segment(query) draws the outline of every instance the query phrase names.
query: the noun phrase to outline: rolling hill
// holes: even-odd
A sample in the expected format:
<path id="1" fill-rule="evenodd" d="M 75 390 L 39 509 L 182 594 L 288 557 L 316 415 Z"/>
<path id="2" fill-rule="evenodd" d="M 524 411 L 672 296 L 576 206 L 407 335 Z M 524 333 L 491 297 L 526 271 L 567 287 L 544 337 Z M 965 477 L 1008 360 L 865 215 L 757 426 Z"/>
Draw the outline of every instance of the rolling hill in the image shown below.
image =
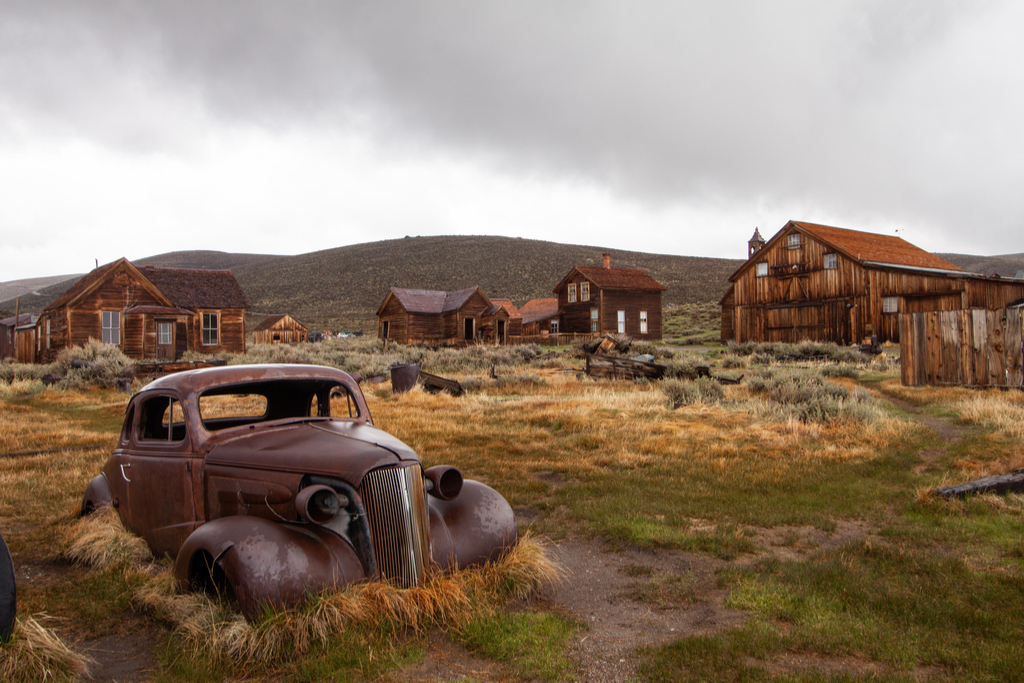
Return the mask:
<path id="1" fill-rule="evenodd" d="M 453 290 L 479 284 L 489 296 L 511 298 L 517 306 L 532 298 L 550 297 L 555 286 L 573 265 L 600 266 L 602 253 L 610 253 L 613 267 L 642 268 L 667 287 L 662 301 L 676 304 L 717 302 L 728 287 L 728 277 L 742 264 L 743 260 L 668 255 L 493 236 L 430 236 L 371 242 L 293 256 L 282 256 L 206 251 L 175 251 L 138 260 L 136 264 L 175 267 L 232 269 L 251 302 L 250 321 L 254 325 L 270 314 L 288 312 L 312 329 L 371 330 L 376 326 L 376 310 L 391 286 L 428 289 Z M 1011 276 L 1024 267 L 1024 255 L 982 257 L 944 253 L 940 256 L 971 272 Z M 38 312 L 75 282 L 72 278 L 21 297 L 21 311 Z M 14 312 L 14 301 L 0 302 L 0 311 Z"/>

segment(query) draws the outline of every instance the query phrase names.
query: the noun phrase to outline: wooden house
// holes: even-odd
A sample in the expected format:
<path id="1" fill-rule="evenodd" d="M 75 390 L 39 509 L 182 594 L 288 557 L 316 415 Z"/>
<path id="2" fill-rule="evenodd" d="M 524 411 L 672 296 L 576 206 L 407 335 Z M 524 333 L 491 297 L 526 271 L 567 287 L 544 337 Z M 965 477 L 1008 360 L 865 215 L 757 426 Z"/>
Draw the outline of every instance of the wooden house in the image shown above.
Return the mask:
<path id="1" fill-rule="evenodd" d="M 289 314 L 276 314 L 268 317 L 253 330 L 253 344 L 289 344 L 306 342 L 308 338 L 308 329 Z"/>
<path id="2" fill-rule="evenodd" d="M 641 340 L 660 340 L 662 336 L 662 312 L 661 297 L 666 288 L 642 270 L 611 267 L 609 254 L 603 254 L 603 267 L 574 266 L 553 291 L 558 297 L 559 321 L 559 332 L 575 334 L 596 334 L 614 333 L 627 334 Z"/>
<path id="3" fill-rule="evenodd" d="M 522 316 L 520 312 L 514 305 L 510 299 L 491 298 L 493 304 L 500 306 L 507 312 L 508 318 L 507 337 L 518 337 L 522 335 Z"/>
<path id="4" fill-rule="evenodd" d="M 554 333 L 558 334 L 559 317 L 558 298 L 545 298 L 530 300 L 520 308 L 522 331 L 522 336 L 537 336 Z"/>
<path id="5" fill-rule="evenodd" d="M 497 309 L 492 311 L 493 303 L 479 287 L 473 287 L 453 292 L 397 288 L 392 286 L 378 310 L 378 338 L 404 344 L 422 343 L 427 344 L 464 345 L 483 340 L 483 325 L 485 314 L 490 313 L 496 329 L 499 316 Z M 505 312 L 504 321 L 509 320 Z"/>
<path id="6" fill-rule="evenodd" d="M 92 270 L 42 311 L 36 325 L 37 361 L 51 361 L 61 349 L 86 343 L 90 338 L 120 346 L 125 355 L 136 360 L 175 360 L 188 350 L 209 354 L 228 352 L 244 353 L 246 349 L 244 312 L 250 306 L 232 271 L 149 267 L 138 268 L 123 258 Z"/>
<path id="7" fill-rule="evenodd" d="M 876 335 L 879 342 L 899 342 L 899 313 L 981 308 L 997 309 L 1024 298 L 1024 282 L 974 275 L 895 236 L 874 234 L 791 220 L 766 243 L 757 232 L 748 245 L 748 260 L 730 277 L 731 287 L 722 298 L 722 340 L 769 342 L 823 341 L 844 344 L 862 341 Z"/>

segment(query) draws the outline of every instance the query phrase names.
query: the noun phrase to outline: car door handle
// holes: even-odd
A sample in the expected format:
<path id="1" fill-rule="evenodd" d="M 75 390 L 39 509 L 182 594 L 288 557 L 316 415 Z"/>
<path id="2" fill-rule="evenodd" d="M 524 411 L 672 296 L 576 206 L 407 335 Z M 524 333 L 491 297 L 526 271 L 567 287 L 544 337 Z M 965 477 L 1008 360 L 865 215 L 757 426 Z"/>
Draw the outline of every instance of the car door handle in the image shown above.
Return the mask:
<path id="1" fill-rule="evenodd" d="M 132 467 L 130 463 L 126 464 L 120 464 L 120 469 L 122 476 L 126 482 L 130 483 L 131 481 L 127 476 L 125 470 L 126 466 L 128 468 Z"/>

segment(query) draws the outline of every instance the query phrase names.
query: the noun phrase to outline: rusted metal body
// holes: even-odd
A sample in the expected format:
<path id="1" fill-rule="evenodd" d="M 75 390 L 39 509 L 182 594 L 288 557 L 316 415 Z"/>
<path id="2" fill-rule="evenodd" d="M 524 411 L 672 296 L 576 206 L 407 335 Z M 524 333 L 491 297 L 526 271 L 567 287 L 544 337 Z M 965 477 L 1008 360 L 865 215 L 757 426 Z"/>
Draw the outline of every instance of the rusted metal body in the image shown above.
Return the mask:
<path id="1" fill-rule="evenodd" d="M 102 505 L 115 506 L 127 528 L 144 537 L 155 556 L 175 558 L 175 572 L 181 587 L 228 589 L 249 618 L 267 606 L 278 608 L 296 603 L 308 595 L 362 580 L 385 580 L 401 586 L 417 585 L 431 571 L 493 560 L 518 539 L 514 513 L 503 497 L 482 483 L 462 479 L 457 469 L 441 467 L 423 471 L 419 456 L 400 441 L 375 427 L 357 382 L 337 369 L 312 366 L 264 365 L 200 369 L 156 379 L 131 400 L 117 446 L 101 472 L 87 487 L 82 504 L 83 513 Z"/>
<path id="2" fill-rule="evenodd" d="M 16 590 L 16 579 L 12 559 L 2 535 L 0 535 L 0 643 L 7 641 L 12 634 L 15 622 L 17 609 Z"/>

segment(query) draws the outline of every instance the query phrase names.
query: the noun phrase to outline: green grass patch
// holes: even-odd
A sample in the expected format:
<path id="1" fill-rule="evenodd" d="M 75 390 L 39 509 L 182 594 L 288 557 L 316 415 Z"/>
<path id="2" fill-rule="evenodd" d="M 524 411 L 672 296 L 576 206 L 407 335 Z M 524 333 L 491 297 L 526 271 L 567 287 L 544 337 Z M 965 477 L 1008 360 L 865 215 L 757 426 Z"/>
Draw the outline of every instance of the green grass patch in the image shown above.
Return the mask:
<path id="1" fill-rule="evenodd" d="M 568 640 L 581 628 L 577 623 L 560 615 L 544 612 L 512 612 L 493 614 L 475 619 L 469 623 L 456 634 L 457 639 L 464 643 L 473 650 L 489 658 L 507 664 L 515 674 L 514 680 L 531 680 L 560 681 L 573 679 L 574 666 L 568 656 Z"/>

